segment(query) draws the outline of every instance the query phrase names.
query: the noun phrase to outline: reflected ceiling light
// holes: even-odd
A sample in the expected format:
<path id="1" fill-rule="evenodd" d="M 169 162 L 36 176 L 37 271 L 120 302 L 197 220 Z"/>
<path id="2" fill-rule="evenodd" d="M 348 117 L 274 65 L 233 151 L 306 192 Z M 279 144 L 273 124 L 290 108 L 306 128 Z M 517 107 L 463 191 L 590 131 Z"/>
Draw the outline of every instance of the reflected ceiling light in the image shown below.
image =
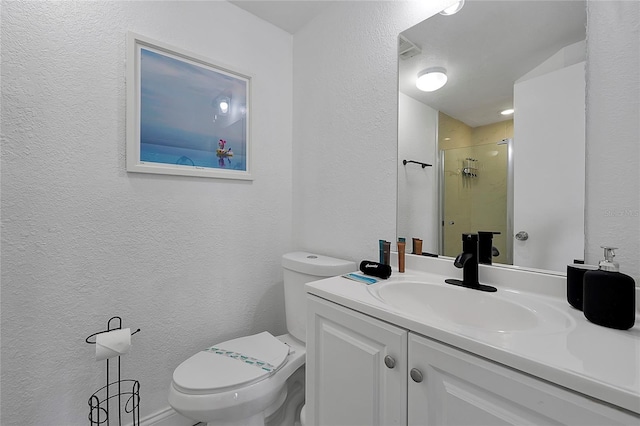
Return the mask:
<path id="1" fill-rule="evenodd" d="M 505 115 L 510 115 L 514 113 L 514 109 L 512 108 L 508 108 L 510 109 L 506 109 L 500 112 L 500 114 Z"/>
<path id="2" fill-rule="evenodd" d="M 221 95 L 216 98 L 212 101 L 212 105 L 215 109 L 216 116 L 214 118 L 214 122 L 217 118 L 217 115 L 225 116 L 229 113 L 230 109 L 231 100 L 229 96 Z"/>
<path id="3" fill-rule="evenodd" d="M 224 99 L 220 101 L 219 106 L 220 112 L 221 114 L 225 114 L 228 113 L 229 107 L 229 103 L 228 99 Z"/>
<path id="4" fill-rule="evenodd" d="M 445 85 L 447 81 L 446 69 L 439 67 L 431 67 L 433 68 L 428 68 L 419 72 L 417 78 L 416 82 L 416 86 L 419 90 L 427 92 L 431 92 L 439 89 Z"/>
<path id="5" fill-rule="evenodd" d="M 464 5 L 465 1 L 466 0 L 461 0 L 444 9 L 439 13 L 442 15 L 449 16 L 454 14 L 460 11 Z"/>

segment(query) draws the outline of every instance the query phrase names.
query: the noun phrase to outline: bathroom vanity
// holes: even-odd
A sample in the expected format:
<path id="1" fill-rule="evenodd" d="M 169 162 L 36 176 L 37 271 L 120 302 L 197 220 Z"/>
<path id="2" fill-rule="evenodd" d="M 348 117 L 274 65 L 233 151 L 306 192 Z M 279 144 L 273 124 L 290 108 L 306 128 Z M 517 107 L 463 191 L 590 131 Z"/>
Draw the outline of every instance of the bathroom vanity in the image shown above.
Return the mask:
<path id="1" fill-rule="evenodd" d="M 306 423 L 312 425 L 496 425 L 500 424 L 637 425 L 640 421 L 640 320 L 633 329 L 624 331 L 608 329 L 590 323 L 565 301 L 565 276 L 506 268 L 480 268 L 480 281 L 498 287 L 496 294 L 444 284 L 444 278 L 460 278 L 450 260 L 407 256 L 407 273 L 399 274 L 396 269 L 390 278 L 371 285 L 336 277 L 307 284 L 308 295 Z"/>

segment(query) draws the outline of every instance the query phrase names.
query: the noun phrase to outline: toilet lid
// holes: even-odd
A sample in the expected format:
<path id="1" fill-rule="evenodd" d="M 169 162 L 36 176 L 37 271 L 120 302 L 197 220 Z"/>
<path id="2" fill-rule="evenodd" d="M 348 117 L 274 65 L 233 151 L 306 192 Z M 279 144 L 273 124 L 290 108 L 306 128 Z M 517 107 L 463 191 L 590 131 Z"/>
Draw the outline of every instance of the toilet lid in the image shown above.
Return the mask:
<path id="1" fill-rule="evenodd" d="M 174 385 L 184 393 L 210 393 L 224 390 L 228 388 L 236 387 L 259 381 L 275 373 L 285 363 L 289 350 L 289 346 L 283 343 L 268 332 L 264 332 L 255 335 L 242 337 L 224 342 L 197 353 L 179 365 L 174 372 L 173 377 Z"/>

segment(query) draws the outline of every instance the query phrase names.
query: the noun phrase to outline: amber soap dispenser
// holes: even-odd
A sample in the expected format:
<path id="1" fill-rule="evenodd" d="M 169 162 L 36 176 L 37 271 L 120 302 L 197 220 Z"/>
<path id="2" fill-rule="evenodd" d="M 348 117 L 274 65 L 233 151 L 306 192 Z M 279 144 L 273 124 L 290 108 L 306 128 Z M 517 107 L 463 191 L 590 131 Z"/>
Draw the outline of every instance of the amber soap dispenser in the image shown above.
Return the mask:
<path id="1" fill-rule="evenodd" d="M 584 316 L 590 321 L 596 324 L 611 328 L 625 330 L 634 326 L 635 320 L 635 282 L 630 276 L 620 273 L 618 263 L 613 261 L 615 247 L 602 246 L 605 259 L 599 262 L 598 269 L 584 272 L 583 291 L 583 308 Z"/>

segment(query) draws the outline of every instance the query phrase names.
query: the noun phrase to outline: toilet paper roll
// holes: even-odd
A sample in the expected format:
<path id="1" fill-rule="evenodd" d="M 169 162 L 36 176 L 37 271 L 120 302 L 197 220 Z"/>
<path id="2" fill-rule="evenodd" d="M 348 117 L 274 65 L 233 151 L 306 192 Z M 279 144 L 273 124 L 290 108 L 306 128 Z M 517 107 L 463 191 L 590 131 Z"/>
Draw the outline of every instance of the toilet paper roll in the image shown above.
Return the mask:
<path id="1" fill-rule="evenodd" d="M 119 356 L 127 353 L 131 346 L 131 333 L 129 328 L 124 329 L 120 329 L 98 334 L 96 337 L 96 361 L 99 361 Z"/>

